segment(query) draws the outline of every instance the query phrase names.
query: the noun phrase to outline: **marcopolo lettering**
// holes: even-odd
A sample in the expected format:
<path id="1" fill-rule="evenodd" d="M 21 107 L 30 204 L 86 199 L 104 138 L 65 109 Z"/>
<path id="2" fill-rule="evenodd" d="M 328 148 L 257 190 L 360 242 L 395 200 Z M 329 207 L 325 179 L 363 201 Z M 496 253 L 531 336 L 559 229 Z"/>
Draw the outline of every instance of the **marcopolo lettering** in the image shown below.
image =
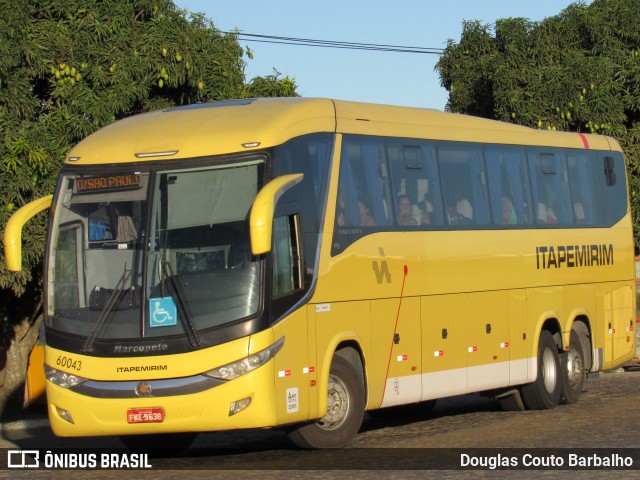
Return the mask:
<path id="1" fill-rule="evenodd" d="M 157 353 L 169 350 L 168 349 L 168 345 L 160 343 L 161 344 L 145 345 L 121 345 L 119 344 L 114 346 L 113 353 Z"/>
<path id="2" fill-rule="evenodd" d="M 570 245 L 548 246 L 540 246 L 536 247 L 536 263 L 537 269 L 566 268 L 601 266 L 614 265 L 614 253 L 613 244 L 592 244 L 590 245 Z"/>

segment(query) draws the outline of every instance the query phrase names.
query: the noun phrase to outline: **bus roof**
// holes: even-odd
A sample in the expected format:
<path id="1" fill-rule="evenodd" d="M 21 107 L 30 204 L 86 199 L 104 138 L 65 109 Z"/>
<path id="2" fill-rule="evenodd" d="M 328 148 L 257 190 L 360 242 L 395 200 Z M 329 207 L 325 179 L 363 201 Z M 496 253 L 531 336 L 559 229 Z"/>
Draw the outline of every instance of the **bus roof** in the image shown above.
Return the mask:
<path id="1" fill-rule="evenodd" d="M 249 151 L 277 145 L 297 136 L 318 132 L 332 132 L 399 137 L 510 144 L 621 150 L 616 141 L 607 137 L 572 133 L 550 132 L 497 121 L 427 109 L 389 106 L 324 99 L 291 97 L 236 100 L 188 105 L 137 115 L 121 120 L 99 130 L 82 141 L 69 152 L 67 160 L 79 164 L 108 164 L 152 160 L 190 158 Z"/>

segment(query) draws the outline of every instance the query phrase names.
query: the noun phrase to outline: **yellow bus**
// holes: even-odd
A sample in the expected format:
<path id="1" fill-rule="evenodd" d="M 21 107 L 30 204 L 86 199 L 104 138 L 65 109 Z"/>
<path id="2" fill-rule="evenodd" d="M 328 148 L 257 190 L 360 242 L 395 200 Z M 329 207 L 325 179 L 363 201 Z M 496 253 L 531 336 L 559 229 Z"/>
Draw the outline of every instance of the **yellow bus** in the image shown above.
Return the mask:
<path id="1" fill-rule="evenodd" d="M 548 409 L 578 400 L 587 374 L 620 365 L 635 355 L 635 291 L 634 249 L 624 159 L 619 145 L 610 137 L 551 132 L 443 112 L 319 99 L 290 98 L 238 100 L 171 108 L 121 120 L 89 136 L 68 153 L 54 195 L 29 204 L 14 214 L 4 233 L 8 268 L 20 270 L 20 229 L 30 217 L 52 205 L 45 272 L 46 390 L 51 427 L 58 436 L 121 435 L 126 443 L 154 438 L 149 434 L 181 434 L 191 440 L 193 432 L 285 426 L 298 446 L 323 448 L 345 445 L 359 430 L 365 411 L 416 403 L 472 392 L 492 393 L 509 409 Z"/>

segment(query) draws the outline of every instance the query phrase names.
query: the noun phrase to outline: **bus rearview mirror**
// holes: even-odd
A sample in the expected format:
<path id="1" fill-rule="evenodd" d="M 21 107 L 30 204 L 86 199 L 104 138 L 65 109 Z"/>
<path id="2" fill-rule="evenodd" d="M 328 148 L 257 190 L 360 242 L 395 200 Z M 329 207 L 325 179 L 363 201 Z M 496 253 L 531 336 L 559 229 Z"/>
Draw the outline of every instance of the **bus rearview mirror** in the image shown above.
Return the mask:
<path id="1" fill-rule="evenodd" d="M 272 180 L 261 189 L 253 203 L 250 214 L 250 229 L 251 247 L 253 255 L 265 254 L 271 250 L 273 222 L 275 206 L 279 198 L 289 189 L 302 181 L 304 175 L 300 173 L 280 176 Z"/>
<path id="2" fill-rule="evenodd" d="M 22 228 L 33 216 L 50 207 L 52 203 L 53 195 L 49 195 L 33 201 L 23 206 L 12 215 L 5 226 L 4 239 L 4 244 L 6 264 L 9 271 L 20 271 L 22 267 Z"/>

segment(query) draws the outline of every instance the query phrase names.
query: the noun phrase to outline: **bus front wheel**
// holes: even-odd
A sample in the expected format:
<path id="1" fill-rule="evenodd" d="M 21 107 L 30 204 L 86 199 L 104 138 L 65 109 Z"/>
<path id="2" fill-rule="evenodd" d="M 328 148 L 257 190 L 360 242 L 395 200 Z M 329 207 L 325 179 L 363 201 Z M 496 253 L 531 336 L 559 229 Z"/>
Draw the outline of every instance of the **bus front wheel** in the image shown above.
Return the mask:
<path id="1" fill-rule="evenodd" d="M 533 410 L 553 409 L 558 403 L 561 395 L 562 377 L 560 366 L 560 360 L 557 347 L 552 335 L 548 330 L 543 330 L 540 335 L 537 359 L 537 378 L 533 383 L 526 385 L 521 388 L 521 392 L 523 400 L 527 408 Z"/>
<path id="2" fill-rule="evenodd" d="M 329 376 L 327 401 L 328 405 L 326 415 L 316 422 L 302 426 L 289 433 L 289 437 L 293 443 L 303 448 L 332 448 L 341 447 L 354 437 L 361 426 L 364 414 L 365 400 L 364 386 L 350 362 L 337 354 L 333 359 Z"/>

